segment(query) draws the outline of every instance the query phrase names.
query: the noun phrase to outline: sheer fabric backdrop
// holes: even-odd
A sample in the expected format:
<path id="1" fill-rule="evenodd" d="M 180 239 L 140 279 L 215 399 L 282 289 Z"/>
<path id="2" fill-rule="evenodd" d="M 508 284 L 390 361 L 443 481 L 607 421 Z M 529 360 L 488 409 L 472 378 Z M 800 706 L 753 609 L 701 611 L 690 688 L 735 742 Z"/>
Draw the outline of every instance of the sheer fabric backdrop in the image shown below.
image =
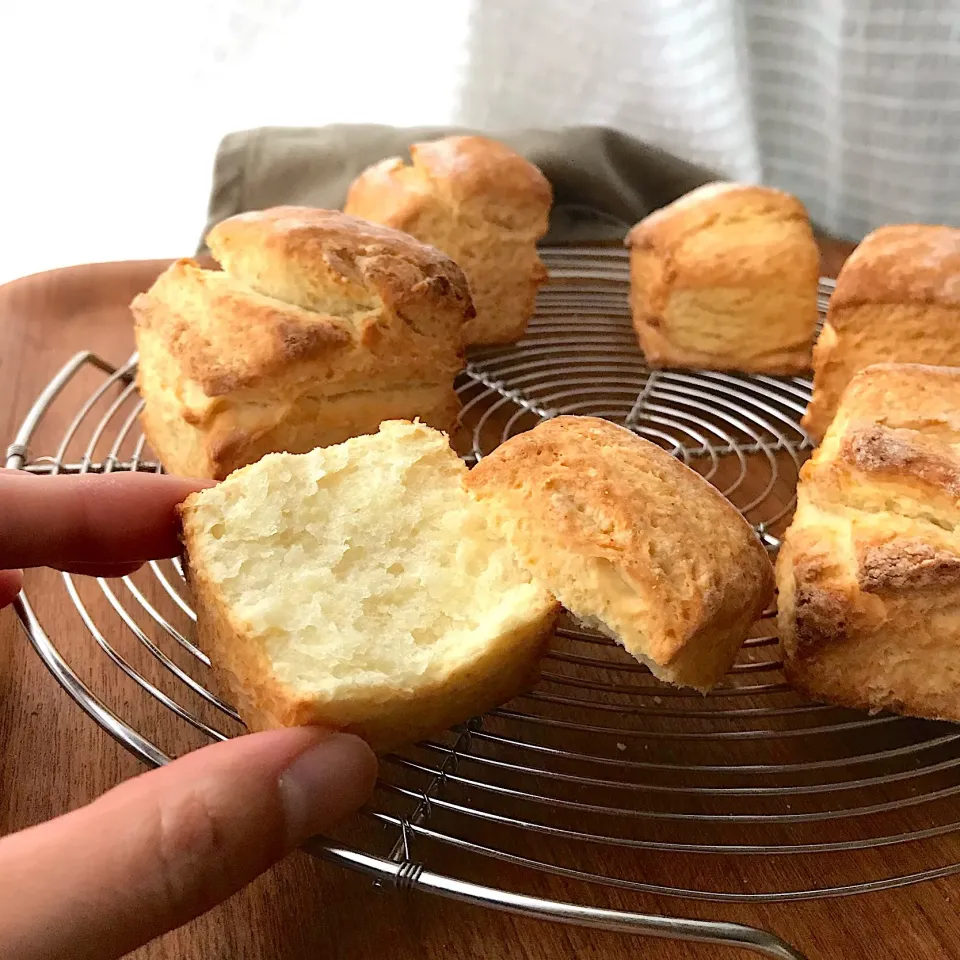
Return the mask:
<path id="1" fill-rule="evenodd" d="M 880 223 L 895 221 L 960 222 L 960 0 L 588 0 L 541 0 L 535 3 L 483 0 L 476 5 L 468 33 L 469 65 L 460 100 L 461 117 L 467 123 L 482 126 L 564 123 L 567 118 L 614 125 L 738 178 L 765 182 L 798 193 L 822 227 L 855 240 Z"/>
<path id="2" fill-rule="evenodd" d="M 312 125 L 356 121 L 402 125 L 458 123 L 486 128 L 597 123 L 615 126 L 738 179 L 767 182 L 798 193 L 822 227 L 853 239 L 882 222 L 912 220 L 960 224 L 957 153 L 960 142 L 960 0 L 603 0 L 328 0 L 61 0 L 36 0 L 31 4 L 0 4 L 0 281 L 33 271 L 81 261 L 173 255 L 191 250 L 203 217 L 215 144 L 230 129 L 270 124 Z"/>

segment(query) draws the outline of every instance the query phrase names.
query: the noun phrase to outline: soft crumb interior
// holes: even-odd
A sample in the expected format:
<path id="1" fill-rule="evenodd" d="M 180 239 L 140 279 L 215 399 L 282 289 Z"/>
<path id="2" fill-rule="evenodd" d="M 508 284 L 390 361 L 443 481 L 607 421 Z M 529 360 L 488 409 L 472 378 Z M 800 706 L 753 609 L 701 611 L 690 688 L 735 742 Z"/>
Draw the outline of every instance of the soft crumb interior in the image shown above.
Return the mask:
<path id="1" fill-rule="evenodd" d="M 375 684 L 385 680 L 417 686 L 474 657 L 494 637 L 529 619 L 531 610 L 543 608 L 545 594 L 520 567 L 502 537 L 489 529 L 486 512 L 462 487 L 465 468 L 440 433 L 413 424 L 385 423 L 380 433 L 300 456 L 272 454 L 199 497 L 198 518 L 206 530 L 198 559 L 221 589 L 227 604 L 262 642 L 279 680 L 316 693 L 342 683 Z"/>
<path id="2" fill-rule="evenodd" d="M 529 567 L 536 576 L 553 587 L 560 602 L 567 610 L 576 611 L 575 618 L 586 628 L 595 630 L 621 644 L 632 656 L 651 667 L 656 676 L 667 679 L 668 671 L 660 666 L 652 656 L 653 633 L 660 634 L 657 614 L 646 595 L 635 586 L 628 586 L 613 563 L 601 557 L 587 557 L 564 553 L 561 558 L 554 542 L 548 537 L 540 538 L 528 529 L 514 537 L 529 546 L 525 552 Z M 665 637 L 668 645 L 675 640 L 675 633 Z M 663 657 L 669 654 L 659 651 Z"/>

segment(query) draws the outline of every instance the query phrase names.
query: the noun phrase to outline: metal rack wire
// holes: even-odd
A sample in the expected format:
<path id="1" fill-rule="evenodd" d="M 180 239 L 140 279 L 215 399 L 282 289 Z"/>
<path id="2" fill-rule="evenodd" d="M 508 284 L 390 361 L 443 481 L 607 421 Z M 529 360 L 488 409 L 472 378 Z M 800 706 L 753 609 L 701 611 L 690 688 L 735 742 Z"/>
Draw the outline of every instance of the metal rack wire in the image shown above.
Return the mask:
<path id="1" fill-rule="evenodd" d="M 603 928 L 746 947 L 771 957 L 800 958 L 794 950 L 769 933 L 734 924 L 648 915 L 557 901 L 551 896 L 509 892 L 501 876 L 538 891 L 537 879 L 559 878 L 589 901 L 607 890 L 716 902 L 772 902 L 843 896 L 895 887 L 960 871 L 960 823 L 954 807 L 960 788 L 960 735 L 954 727 L 887 716 L 868 716 L 802 700 L 785 685 L 770 613 L 761 622 L 725 682 L 707 698 L 662 685 L 610 641 L 568 623 L 558 630 L 536 689 L 488 715 L 383 760 L 378 796 L 365 814 L 368 827 L 349 843 L 317 839 L 312 851 L 388 882 L 520 913 Z M 810 396 L 807 379 L 649 370 L 637 350 L 627 314 L 627 260 L 619 250 L 547 250 L 551 274 L 527 338 L 518 346 L 474 354 L 460 383 L 462 428 L 454 441 L 466 459 L 478 460 L 506 438 L 560 412 L 604 416 L 659 444 L 708 478 L 746 515 L 772 553 L 792 512 L 796 477 L 810 444 L 797 422 Z M 70 663 L 25 594 L 16 608 L 38 653 L 70 695 L 108 732 L 145 762 L 156 765 L 207 740 L 233 736 L 242 729 L 232 708 L 209 689 L 208 658 L 189 639 L 192 611 L 179 563 L 163 561 L 116 582 L 63 575 L 63 588 L 88 632 L 84 654 Z M 94 355 L 74 357 L 41 393 L 7 454 L 7 466 L 44 474 L 159 470 L 139 432 L 134 358 L 117 370 Z M 100 657 L 121 672 L 132 692 L 117 703 L 82 677 L 86 660 Z M 143 704 L 175 713 L 185 731 L 180 742 L 161 747 L 153 740 Z M 71 406 L 62 440 L 42 456 L 30 444 L 58 404 Z M 846 875 L 852 850 L 877 867 L 876 876 Z M 869 854 L 893 847 L 900 870 L 886 873 L 890 860 Z M 821 283 L 822 308 L 831 287 Z M 448 873 L 431 867 L 455 863 Z"/>

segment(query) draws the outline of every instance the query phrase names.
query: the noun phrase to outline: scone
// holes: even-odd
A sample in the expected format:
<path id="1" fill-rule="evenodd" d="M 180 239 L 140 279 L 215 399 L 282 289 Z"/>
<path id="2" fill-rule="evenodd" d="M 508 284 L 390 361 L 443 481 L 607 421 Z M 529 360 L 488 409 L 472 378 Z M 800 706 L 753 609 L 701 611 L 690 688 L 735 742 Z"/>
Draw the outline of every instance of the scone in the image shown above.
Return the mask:
<path id="1" fill-rule="evenodd" d="M 713 486 L 660 448 L 607 421 L 584 417 L 559 417 L 507 441 L 470 471 L 466 486 L 490 511 L 532 575 L 551 591 L 578 619 L 612 636 L 662 680 L 706 691 L 726 674 L 750 628 L 773 595 L 773 571 L 765 550 L 744 518 Z"/>
<path id="2" fill-rule="evenodd" d="M 474 716 L 513 696 L 535 679 L 541 650 L 558 610 L 555 599 L 525 571 L 503 538 L 492 528 L 488 511 L 464 489 L 465 467 L 442 434 L 420 425 L 388 421 L 377 434 L 302 455 L 272 455 L 187 500 L 181 511 L 200 644 L 223 673 L 241 716 L 251 729 L 312 723 L 356 732 L 378 750 L 386 750 Z"/>
<path id="3" fill-rule="evenodd" d="M 787 676 L 794 686 L 815 699 L 867 710 L 889 710 L 914 716 L 960 720 L 960 369 L 906 364 L 882 364 L 861 371 L 851 382 L 822 444 L 802 470 L 795 519 L 786 534 L 778 561 L 779 623 Z"/>
<path id="4" fill-rule="evenodd" d="M 827 320 L 814 350 L 814 391 L 803 425 L 812 439 L 822 439 L 838 407 L 843 391 L 857 371 L 877 362 L 895 362 L 960 365 L 960 230 L 948 226 L 908 225 L 883 226 L 867 236 L 843 265 L 829 304 Z"/>
<path id="5" fill-rule="evenodd" d="M 629 233 L 631 284 L 630 297 L 634 328 L 649 365 L 656 367 L 725 370 L 788 375 L 809 369 L 818 315 L 819 253 L 804 205 L 794 197 L 773 188 L 716 182 L 697 189 L 640 221 Z"/>
<path id="6" fill-rule="evenodd" d="M 417 418 L 440 429 L 451 429 L 460 409 L 452 382 L 463 366 L 462 331 L 473 310 L 466 280 L 452 259 L 404 234 L 336 212 L 296 207 L 282 207 L 235 216 L 214 227 L 206 241 L 223 271 L 204 269 L 190 259 L 176 262 L 132 304 L 139 355 L 138 385 L 144 401 L 143 430 L 168 472 L 218 479 L 272 451 L 304 452 L 376 430 L 383 419 Z"/>
<path id="7" fill-rule="evenodd" d="M 468 278 L 477 315 L 465 325 L 465 344 L 500 344 L 521 339 L 532 314 L 537 291 L 548 275 L 536 252 L 536 243 L 547 231 L 553 189 L 539 170 L 518 154 L 497 141 L 477 136 L 457 136 L 410 146 L 412 166 L 395 156 L 366 169 L 351 185 L 345 207 L 346 212 L 404 231 L 448 253 L 463 269 Z"/>

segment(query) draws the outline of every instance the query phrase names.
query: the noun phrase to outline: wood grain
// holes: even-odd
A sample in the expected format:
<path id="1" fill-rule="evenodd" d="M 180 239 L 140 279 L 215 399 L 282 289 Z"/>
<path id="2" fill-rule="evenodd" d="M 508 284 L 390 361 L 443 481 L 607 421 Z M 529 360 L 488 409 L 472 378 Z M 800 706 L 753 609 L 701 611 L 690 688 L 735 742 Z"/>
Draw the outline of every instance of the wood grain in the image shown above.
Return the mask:
<path id="1" fill-rule="evenodd" d="M 369 880 L 296 854 L 223 906 L 135 953 L 140 960 L 167 957 L 210 960 L 358 958 L 380 953 L 393 958 L 510 958 L 529 960 L 563 957 L 614 960 L 641 955 L 669 959 L 749 955 L 707 947 L 636 939 L 507 916 L 425 896 L 374 890 Z M 10 610 L 0 612 L 0 834 L 17 830 L 83 804 L 140 769 L 136 761 L 89 720 L 48 675 L 24 639 Z M 905 957 L 960 956 L 960 925 L 953 914 L 960 881 L 954 878 L 838 902 L 717 906 L 564 885 L 559 879 L 538 878 L 534 892 L 627 909 L 734 920 L 766 927 L 789 940 L 815 960 L 888 960 Z M 124 361 L 133 347 L 127 303 L 162 267 L 161 261 L 77 267 L 26 278 L 0 289 L 0 436 L 9 440 L 38 391 L 74 351 L 91 348 L 115 364 Z M 114 669 L 94 657 L 74 610 L 62 602 L 59 583 L 47 571 L 28 574 L 28 586 L 47 624 L 74 663 L 79 661 L 104 695 L 135 717 L 142 707 Z M 164 742 L 182 739 L 173 718 L 159 714 L 142 718 Z M 480 880 L 510 887 L 521 883 L 516 870 L 488 863 Z M 430 865 L 457 873 L 457 855 L 446 851 Z M 90 609 L 98 619 L 111 616 L 103 598 L 90 594 Z M 671 865 L 666 854 L 655 871 L 669 877 Z M 840 261 L 848 248 L 839 247 L 824 254 Z M 62 414 L 48 425 L 52 434 L 62 427 Z M 897 870 L 896 851 L 892 851 L 889 872 Z M 708 873 L 714 868 L 707 858 L 701 868 Z"/>

